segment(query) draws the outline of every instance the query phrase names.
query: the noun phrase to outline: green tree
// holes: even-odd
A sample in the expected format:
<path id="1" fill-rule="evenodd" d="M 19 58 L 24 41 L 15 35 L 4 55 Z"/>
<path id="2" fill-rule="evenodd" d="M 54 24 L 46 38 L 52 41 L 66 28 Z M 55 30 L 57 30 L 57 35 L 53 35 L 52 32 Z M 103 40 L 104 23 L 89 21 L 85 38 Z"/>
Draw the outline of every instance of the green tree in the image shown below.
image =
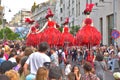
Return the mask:
<path id="1" fill-rule="evenodd" d="M 2 23 L 2 19 L 0 19 L 0 26 Z"/>
<path id="2" fill-rule="evenodd" d="M 62 32 L 63 30 L 62 26 L 61 28 L 60 26 L 59 31 Z"/>
<path id="3" fill-rule="evenodd" d="M 19 38 L 19 35 L 13 32 L 10 28 L 6 27 L 5 28 L 0 30 L 0 39 L 4 39 L 2 38 L 10 40 L 15 40 Z"/>
<path id="4" fill-rule="evenodd" d="M 70 29 L 70 33 L 74 35 L 77 33 L 80 28 L 80 26 L 72 26 Z"/>

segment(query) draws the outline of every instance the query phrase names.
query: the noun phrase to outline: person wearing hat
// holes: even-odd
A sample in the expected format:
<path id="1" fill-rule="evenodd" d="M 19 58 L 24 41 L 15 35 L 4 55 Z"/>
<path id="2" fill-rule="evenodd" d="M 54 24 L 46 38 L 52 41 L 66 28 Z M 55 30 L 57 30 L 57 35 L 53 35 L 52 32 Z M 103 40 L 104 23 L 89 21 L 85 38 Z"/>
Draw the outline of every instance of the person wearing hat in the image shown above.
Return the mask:
<path id="1" fill-rule="evenodd" d="M 31 26 L 31 27 L 26 37 L 26 45 L 29 46 L 37 47 L 40 42 L 40 33 L 38 29 L 39 27 L 39 25 L 36 21 L 35 24 Z"/>
<path id="2" fill-rule="evenodd" d="M 0 73 L 3 74 L 7 71 L 11 70 L 12 68 L 16 66 L 16 64 L 11 62 L 12 61 L 5 61 L 1 63 L 0 68 Z"/>
<path id="3" fill-rule="evenodd" d="M 86 18 L 90 18 L 90 13 L 91 13 L 94 6 L 94 4 L 90 3 L 89 5 L 87 2 L 86 7 L 83 13 L 84 13 L 85 16 L 86 14 Z M 85 26 L 85 20 L 83 20 L 82 27 Z M 90 24 L 93 25 L 93 24 L 94 23 Z"/>
<path id="4" fill-rule="evenodd" d="M 66 42 L 68 45 L 73 45 L 74 43 L 74 39 L 73 35 L 69 32 L 69 28 L 68 24 L 69 22 L 69 18 L 68 17 L 64 20 L 66 21 L 62 24 L 64 25 L 63 31 L 61 37 L 61 41 L 60 41 L 63 47 Z"/>
<path id="5" fill-rule="evenodd" d="M 49 7 L 47 13 L 46 17 L 47 21 L 43 27 L 40 31 L 41 33 L 43 31 L 42 35 L 41 38 L 42 36 L 42 41 L 45 41 L 49 43 L 47 44 L 51 45 L 49 46 L 56 45 L 59 43 L 59 40 L 61 33 L 56 27 L 56 22 L 52 20 L 52 18 L 54 15 Z M 44 28 L 49 27 L 46 29 Z M 45 30 L 44 31 L 44 29 L 45 29 Z"/>

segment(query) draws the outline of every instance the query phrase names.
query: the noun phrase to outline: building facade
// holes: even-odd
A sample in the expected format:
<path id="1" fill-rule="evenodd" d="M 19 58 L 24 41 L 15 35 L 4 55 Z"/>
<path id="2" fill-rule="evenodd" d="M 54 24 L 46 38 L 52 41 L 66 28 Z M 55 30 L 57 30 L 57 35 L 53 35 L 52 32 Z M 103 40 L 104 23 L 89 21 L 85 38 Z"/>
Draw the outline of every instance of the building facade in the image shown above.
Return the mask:
<path id="1" fill-rule="evenodd" d="M 32 15 L 31 18 L 38 22 L 39 24 L 40 22 L 40 26 L 43 27 L 47 19 L 44 17 L 47 15 L 47 11 L 49 7 L 51 9 L 54 14 L 55 10 L 55 4 L 54 4 L 49 1 L 42 3 L 40 3 L 38 9 L 37 7 L 33 13 L 32 11 Z M 54 16 L 55 18 L 55 15 Z"/>
<path id="2" fill-rule="evenodd" d="M 91 15 L 92 19 L 93 17 L 94 23 L 94 24 L 98 29 L 101 33 L 103 37 L 102 38 L 102 43 L 106 45 L 115 44 L 117 43 L 120 47 L 120 37 L 116 39 L 113 39 L 111 36 L 111 34 L 113 30 L 118 30 L 116 31 L 120 32 L 120 26 L 119 28 L 120 22 L 119 24 L 120 18 L 119 20 L 120 14 L 120 7 L 119 9 L 120 5 L 120 0 L 93 0 L 93 3 L 97 4 L 96 5 L 93 9 L 93 11 Z"/>
<path id="3" fill-rule="evenodd" d="M 102 36 L 103 36 L 102 41 L 101 43 L 105 45 L 115 44 L 116 42 L 120 47 L 120 38 L 114 40 L 111 36 L 112 31 L 115 29 L 119 32 L 120 32 L 120 26 L 119 28 L 120 22 L 119 24 L 120 19 L 119 21 L 120 13 L 120 0 L 89 0 L 88 1 L 90 4 L 90 1 L 95 4 L 95 5 L 92 12 L 91 13 L 90 17 L 92 18 L 94 22 L 94 26 L 101 32 Z M 76 25 L 80 25 L 80 27 L 82 23 L 86 16 L 83 13 L 84 10 L 86 6 L 86 2 L 87 0 L 57 0 L 57 12 L 58 10 L 57 14 L 59 18 L 57 20 L 58 23 L 61 24 L 63 23 L 66 17 L 69 17 L 70 19 L 70 24 L 69 22 L 70 26 L 69 24 L 70 27 Z"/>
<path id="4" fill-rule="evenodd" d="M 95 4 L 95 5 L 92 11 L 90 16 L 93 20 L 93 24 L 101 33 L 103 37 L 102 38 L 102 39 L 101 43 L 105 45 L 115 44 L 116 42 L 120 47 L 120 36 L 119 38 L 114 40 L 111 36 L 111 34 L 114 29 L 118 31 L 119 33 L 120 31 L 120 26 L 119 28 L 120 22 L 119 23 L 120 19 L 120 7 L 119 9 L 120 5 L 120 0 L 89 0 L 88 1 L 90 4 L 90 1 Z M 50 7 L 54 13 L 54 18 L 57 23 L 62 26 L 63 22 L 64 22 L 66 17 L 69 17 L 70 21 L 69 23 L 69 27 L 74 26 L 81 26 L 83 21 L 84 20 L 86 16 L 83 13 L 84 10 L 86 6 L 86 2 L 87 0 L 56 0 L 56 4 L 54 6 L 50 6 L 49 3 L 48 1 L 48 3 L 40 4 L 40 6 L 33 14 L 32 18 L 38 21 L 39 21 L 39 22 L 42 27 L 46 21 L 45 17 L 47 10 L 48 7 Z"/>
<path id="5" fill-rule="evenodd" d="M 24 22 L 25 18 L 30 18 L 31 16 L 31 11 L 29 11 L 24 9 L 15 14 L 13 18 L 12 19 L 9 24 L 12 26 L 17 26 L 15 27 L 20 26 L 26 24 Z"/>

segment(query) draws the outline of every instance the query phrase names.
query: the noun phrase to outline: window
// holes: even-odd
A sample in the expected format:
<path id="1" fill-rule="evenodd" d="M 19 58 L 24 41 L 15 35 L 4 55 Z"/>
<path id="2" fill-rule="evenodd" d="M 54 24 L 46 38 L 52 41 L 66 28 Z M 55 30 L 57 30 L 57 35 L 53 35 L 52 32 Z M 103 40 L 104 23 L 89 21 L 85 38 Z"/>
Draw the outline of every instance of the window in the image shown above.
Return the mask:
<path id="1" fill-rule="evenodd" d="M 78 8 L 79 9 L 78 12 L 79 10 L 78 14 L 80 17 L 80 3 L 79 1 Z"/>
<path id="2" fill-rule="evenodd" d="M 62 22 L 62 17 L 60 19 Z"/>
<path id="3" fill-rule="evenodd" d="M 72 0 L 72 4 L 74 4 L 74 0 Z"/>
<path id="4" fill-rule="evenodd" d="M 103 34 L 103 18 L 100 18 L 100 30 L 102 36 Z M 101 42 L 103 43 L 103 38 Z"/>
<path id="5" fill-rule="evenodd" d="M 74 15 L 74 8 L 72 8 L 72 15 Z"/>
<path id="6" fill-rule="evenodd" d="M 70 9 L 69 11 L 69 17 L 70 15 Z"/>
<path id="7" fill-rule="evenodd" d="M 99 2 L 104 2 L 104 0 L 99 0 Z"/>
<path id="8" fill-rule="evenodd" d="M 60 8 L 60 12 L 62 13 L 62 8 Z"/>
<path id="9" fill-rule="evenodd" d="M 80 16 L 80 3 L 79 1 L 76 5 L 76 17 Z"/>
<path id="10" fill-rule="evenodd" d="M 60 4 L 64 3 L 63 2 L 63 0 L 60 0 Z"/>
<path id="11" fill-rule="evenodd" d="M 109 44 L 114 44 L 114 41 L 111 36 L 111 33 L 113 29 L 113 21 L 114 15 L 112 14 L 108 16 L 107 15 L 108 27 L 108 44 L 111 45 Z"/>
<path id="12" fill-rule="evenodd" d="M 69 8 L 70 6 L 70 0 L 69 1 Z"/>

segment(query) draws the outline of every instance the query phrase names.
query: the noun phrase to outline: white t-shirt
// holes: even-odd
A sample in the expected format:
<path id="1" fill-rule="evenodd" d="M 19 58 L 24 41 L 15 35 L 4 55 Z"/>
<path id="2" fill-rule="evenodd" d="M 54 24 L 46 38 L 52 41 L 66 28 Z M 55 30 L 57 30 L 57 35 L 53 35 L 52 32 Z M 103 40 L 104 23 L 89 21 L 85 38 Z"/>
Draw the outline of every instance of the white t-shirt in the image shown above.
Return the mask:
<path id="1" fill-rule="evenodd" d="M 14 63 L 15 62 L 16 64 L 16 59 L 13 57 L 12 57 L 9 59 L 7 60 L 10 61 Z"/>
<path id="2" fill-rule="evenodd" d="M 27 60 L 26 63 L 30 65 L 30 73 L 32 74 L 36 74 L 39 67 L 42 67 L 45 62 L 51 62 L 49 57 L 44 53 L 36 52 L 35 52 L 31 54 Z"/>

